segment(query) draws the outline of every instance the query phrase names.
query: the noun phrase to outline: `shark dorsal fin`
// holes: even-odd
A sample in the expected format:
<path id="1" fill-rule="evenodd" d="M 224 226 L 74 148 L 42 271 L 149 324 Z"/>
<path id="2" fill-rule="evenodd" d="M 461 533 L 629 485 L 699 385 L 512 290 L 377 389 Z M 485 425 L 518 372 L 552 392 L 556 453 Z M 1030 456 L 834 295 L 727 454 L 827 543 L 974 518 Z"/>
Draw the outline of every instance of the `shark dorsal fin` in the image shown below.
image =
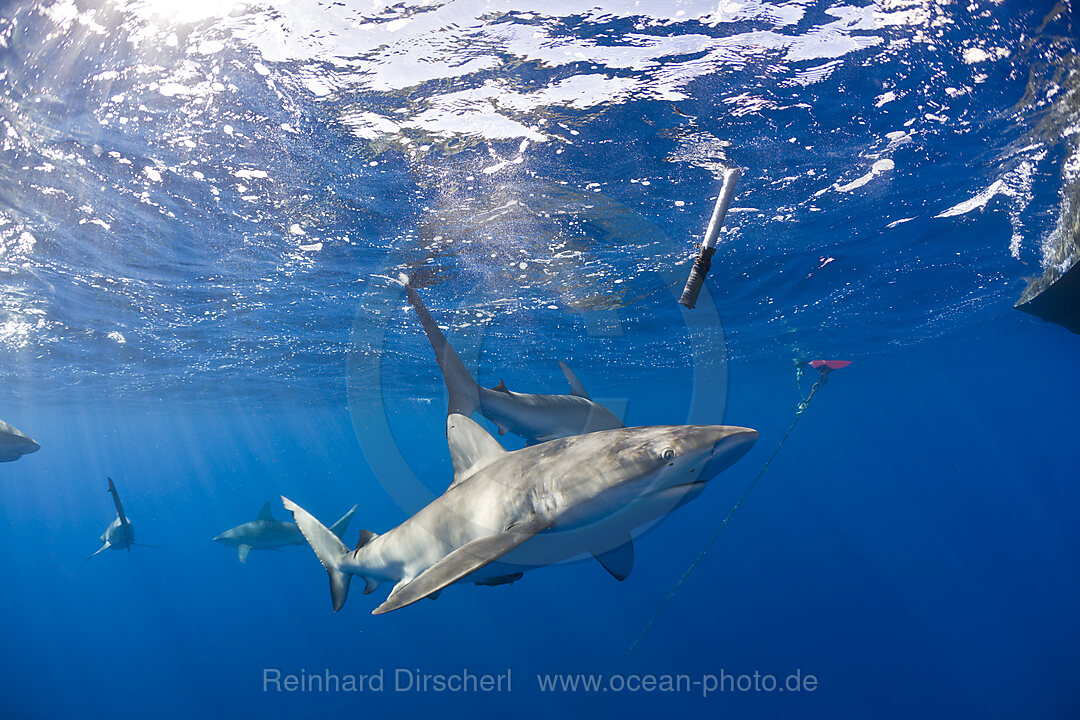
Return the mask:
<path id="1" fill-rule="evenodd" d="M 499 384 L 491 389 L 494 391 L 501 392 L 509 394 L 509 390 L 505 384 L 505 381 L 501 378 Z"/>
<path id="2" fill-rule="evenodd" d="M 508 452 L 477 423 L 462 415 L 452 414 L 447 418 L 447 438 L 454 469 L 454 484 L 478 471 Z"/>
<path id="3" fill-rule="evenodd" d="M 376 533 L 366 530 L 361 530 L 360 532 L 358 541 L 354 549 L 358 551 L 378 536 Z"/>
<path id="4" fill-rule="evenodd" d="M 268 500 L 264 505 L 259 512 L 256 519 L 259 521 L 271 521 L 274 519 L 272 513 L 271 504 Z"/>
<path id="5" fill-rule="evenodd" d="M 580 381 L 568 366 L 560 360 L 559 365 L 567 379 L 571 387 L 571 395 L 582 397 L 586 399 L 591 399 Z"/>

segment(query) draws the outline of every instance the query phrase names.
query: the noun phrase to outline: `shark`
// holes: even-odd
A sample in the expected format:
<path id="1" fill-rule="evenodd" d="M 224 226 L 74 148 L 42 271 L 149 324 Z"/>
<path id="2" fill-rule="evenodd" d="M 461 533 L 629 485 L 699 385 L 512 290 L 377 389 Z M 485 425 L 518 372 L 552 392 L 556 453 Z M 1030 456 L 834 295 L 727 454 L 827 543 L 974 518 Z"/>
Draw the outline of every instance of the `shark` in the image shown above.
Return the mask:
<path id="1" fill-rule="evenodd" d="M 0 420 L 0 462 L 9 462 L 14 461 L 25 455 L 38 451 L 41 447 L 38 443 L 22 432 L 4 421 Z"/>
<path id="2" fill-rule="evenodd" d="M 108 478 L 108 492 L 112 495 L 117 515 L 99 538 L 104 543 L 99 549 L 85 560 L 88 560 L 107 549 L 127 549 L 130 553 L 130 548 L 134 545 L 152 548 L 158 548 L 156 546 L 135 542 L 134 526 L 125 513 L 112 478 Z"/>
<path id="3" fill-rule="evenodd" d="M 479 386 L 432 317 L 411 285 L 406 284 L 407 297 L 417 314 L 433 349 L 449 395 L 448 414 L 472 415 L 478 411 L 496 425 L 500 435 L 510 432 L 533 444 L 580 434 L 625 427 L 624 423 L 606 408 L 592 400 L 579 379 L 564 362 L 558 363 L 571 388 L 569 395 L 554 395 L 519 393 L 509 390 L 502 380 L 494 389 Z"/>
<path id="4" fill-rule="evenodd" d="M 759 436 L 755 430 L 743 427 L 690 425 L 618 428 L 561 438 L 509 451 L 472 419 L 453 413 L 447 418 L 447 439 L 454 471 L 452 483 L 441 495 L 399 525 L 380 535 L 366 531 L 352 551 L 305 509 L 283 496 L 282 500 L 328 574 L 334 611 L 343 608 L 353 576 L 364 579 L 366 595 L 385 583 L 394 583 L 388 598 L 372 612 L 380 615 L 437 595 L 450 584 L 502 585 L 518 581 L 526 571 L 589 552 L 619 581 L 630 575 L 634 557 L 632 532 L 699 496 L 708 482 L 747 453 Z"/>
<path id="5" fill-rule="evenodd" d="M 273 517 L 270 502 L 265 502 L 255 520 L 239 525 L 216 536 L 213 540 L 229 547 L 237 547 L 240 562 L 245 564 L 251 549 L 272 550 L 291 545 L 303 545 L 306 541 L 295 523 L 279 521 Z M 358 506 L 354 506 L 342 518 L 329 528 L 338 538 L 342 538 Z"/>

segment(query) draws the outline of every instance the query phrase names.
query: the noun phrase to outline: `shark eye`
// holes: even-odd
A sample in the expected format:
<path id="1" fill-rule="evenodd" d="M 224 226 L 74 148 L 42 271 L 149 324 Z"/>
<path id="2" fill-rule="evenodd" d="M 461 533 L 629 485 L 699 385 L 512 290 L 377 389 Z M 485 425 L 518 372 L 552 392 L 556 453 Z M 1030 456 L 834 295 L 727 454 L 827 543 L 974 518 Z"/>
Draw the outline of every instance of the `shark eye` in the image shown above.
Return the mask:
<path id="1" fill-rule="evenodd" d="M 671 462 L 675 459 L 676 455 L 675 451 L 670 448 L 665 448 L 661 454 L 662 459 L 666 462 Z"/>

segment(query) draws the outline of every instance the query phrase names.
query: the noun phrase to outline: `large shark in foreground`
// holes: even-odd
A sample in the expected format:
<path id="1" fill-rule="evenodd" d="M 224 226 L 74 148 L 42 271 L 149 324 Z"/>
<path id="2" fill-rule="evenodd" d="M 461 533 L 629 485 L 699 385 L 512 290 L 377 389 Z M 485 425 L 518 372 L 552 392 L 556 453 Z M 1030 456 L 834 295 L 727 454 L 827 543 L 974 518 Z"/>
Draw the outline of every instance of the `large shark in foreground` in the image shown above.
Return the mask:
<path id="1" fill-rule="evenodd" d="M 758 438 L 756 430 L 726 426 L 662 426 L 614 429 L 559 439 L 509 452 L 470 418 L 454 414 L 448 417 L 447 434 L 454 470 L 454 481 L 443 494 L 400 525 L 382 535 L 364 534 L 356 549 L 352 551 L 310 514 L 285 497 L 283 502 L 329 574 L 334 610 L 343 607 L 353 574 L 366 580 L 365 594 L 387 581 L 395 584 L 387 600 L 373 611 L 377 615 L 401 608 L 459 581 L 490 585 L 514 582 L 527 570 L 590 551 L 616 579 L 628 576 L 634 559 L 630 532 L 701 494 L 706 482 L 743 456 Z"/>
<path id="2" fill-rule="evenodd" d="M 134 545 L 145 547 L 156 548 L 157 547 L 135 542 L 134 525 L 126 515 L 123 508 L 114 483 L 111 478 L 107 478 L 108 482 L 108 490 L 112 496 L 116 510 L 117 516 L 100 537 L 104 545 L 86 559 L 90 559 L 106 549 L 126 549 L 130 552 L 130 547 Z"/>
<path id="3" fill-rule="evenodd" d="M 213 538 L 213 541 L 238 549 L 240 563 L 246 563 L 249 552 L 253 549 L 264 549 L 269 550 L 291 545 L 302 545 L 306 541 L 295 523 L 279 521 L 272 516 L 271 503 L 266 502 L 255 520 L 237 526 Z M 339 538 L 343 536 L 357 508 L 353 506 L 330 530 Z"/>
<path id="4" fill-rule="evenodd" d="M 25 455 L 35 452 L 40 449 L 40 445 L 25 434 L 4 421 L 0 420 L 0 462 L 8 462 L 16 460 Z"/>
<path id="5" fill-rule="evenodd" d="M 448 413 L 469 416 L 478 411 L 498 426 L 500 435 L 508 431 L 534 443 L 586 433 L 625 427 L 621 420 L 601 405 L 592 401 L 579 380 L 565 364 L 560 362 L 560 366 L 573 391 L 568 395 L 542 395 L 511 392 L 502 382 L 494 389 L 480 387 L 464 365 L 412 287 L 406 284 L 407 297 L 415 309 L 436 355 L 449 395 Z"/>

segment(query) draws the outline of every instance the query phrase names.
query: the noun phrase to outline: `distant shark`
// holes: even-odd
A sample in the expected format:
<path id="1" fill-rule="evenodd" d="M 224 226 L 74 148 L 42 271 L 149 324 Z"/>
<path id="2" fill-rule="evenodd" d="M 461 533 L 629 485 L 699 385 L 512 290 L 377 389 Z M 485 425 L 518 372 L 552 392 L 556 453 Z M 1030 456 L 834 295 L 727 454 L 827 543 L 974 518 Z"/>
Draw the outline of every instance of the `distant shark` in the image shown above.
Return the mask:
<path id="1" fill-rule="evenodd" d="M 85 560 L 90 559 L 106 549 L 127 549 L 129 552 L 132 545 L 154 548 L 158 547 L 135 542 L 135 535 L 133 525 L 124 512 L 118 493 L 111 478 L 107 478 L 108 482 L 108 491 L 112 494 L 116 510 L 117 516 L 99 538 L 103 542 L 103 546 Z"/>
<path id="2" fill-rule="evenodd" d="M 454 471 L 453 482 L 444 493 L 401 524 L 382 535 L 364 532 L 355 550 L 350 551 L 337 536 L 299 506 L 283 497 L 283 502 L 329 574 L 333 607 L 338 611 L 345 602 L 353 574 L 366 580 L 365 594 L 387 581 L 395 584 L 389 596 L 373 613 L 380 614 L 401 608 L 459 581 L 493 586 L 517 581 L 526 570 L 590 551 L 617 580 L 627 578 L 633 565 L 632 531 L 698 496 L 708 481 L 742 457 L 758 439 L 756 430 L 726 426 L 663 426 L 610 429 L 556 440 L 508 452 L 479 425 L 463 415 L 448 416 L 447 435 Z"/>
<path id="3" fill-rule="evenodd" d="M 415 309 L 434 351 L 449 394 L 448 414 L 470 416 L 477 411 L 497 425 L 500 436 L 508 431 L 523 438 L 530 444 L 586 433 L 626 427 L 621 420 L 601 405 L 592 400 L 574 373 L 563 362 L 559 364 L 571 387 L 570 395 L 546 395 L 511 392 L 502 381 L 493 389 L 480 387 L 467 369 L 434 320 L 413 288 L 406 284 L 407 297 Z"/>
<path id="4" fill-rule="evenodd" d="M 266 502 L 255 520 L 237 526 L 213 538 L 213 541 L 238 549 L 240 563 L 246 563 L 249 552 L 253 549 L 264 549 L 269 550 L 291 545 L 302 545 L 306 541 L 295 523 L 278 521 L 272 516 L 271 503 Z M 342 538 L 357 508 L 355 505 L 337 522 L 330 529 L 338 538 Z"/>
<path id="5" fill-rule="evenodd" d="M 40 445 L 25 434 L 4 421 L 0 420 L 0 462 L 8 462 L 16 460 L 24 455 L 39 451 Z"/>

